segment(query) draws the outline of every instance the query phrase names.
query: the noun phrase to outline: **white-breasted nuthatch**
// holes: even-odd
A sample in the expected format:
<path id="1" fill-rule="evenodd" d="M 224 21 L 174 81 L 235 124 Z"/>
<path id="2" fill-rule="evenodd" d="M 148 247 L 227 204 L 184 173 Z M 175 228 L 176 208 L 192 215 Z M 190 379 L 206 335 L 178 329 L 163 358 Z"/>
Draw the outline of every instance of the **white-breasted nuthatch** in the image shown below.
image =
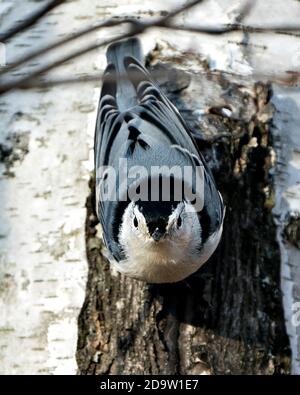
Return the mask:
<path id="1" fill-rule="evenodd" d="M 107 67 L 104 73 L 96 125 L 95 141 L 96 195 L 96 211 L 103 229 L 104 241 L 111 255 L 111 262 L 117 270 L 129 276 L 153 283 L 164 283 L 180 281 L 196 271 L 214 252 L 221 238 L 225 210 L 221 196 L 217 189 L 212 175 L 187 126 L 177 110 L 155 84 L 142 64 L 141 46 L 137 37 L 111 44 L 107 51 Z"/>

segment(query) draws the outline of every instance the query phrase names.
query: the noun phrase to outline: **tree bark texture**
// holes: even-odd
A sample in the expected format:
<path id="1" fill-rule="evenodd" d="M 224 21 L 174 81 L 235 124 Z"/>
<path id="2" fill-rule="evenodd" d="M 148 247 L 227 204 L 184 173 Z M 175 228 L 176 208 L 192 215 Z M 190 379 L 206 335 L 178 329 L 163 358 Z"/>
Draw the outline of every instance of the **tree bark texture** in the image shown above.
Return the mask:
<path id="1" fill-rule="evenodd" d="M 153 285 L 134 280 L 114 272 L 106 258 L 95 210 L 94 179 L 90 181 L 91 193 L 87 200 L 86 245 L 89 268 L 86 297 L 79 319 L 79 332 L 77 359 L 80 374 L 288 374 L 290 370 L 290 352 L 284 324 L 280 286 L 280 256 L 272 210 L 274 203 L 272 171 L 274 164 L 274 155 L 271 131 L 273 108 L 271 102 L 272 88 L 267 84 L 247 80 L 237 81 L 233 75 L 209 71 L 205 60 L 190 53 L 178 53 L 165 47 L 157 46 L 147 59 L 147 67 L 160 73 L 159 84 L 179 110 L 189 126 L 212 169 L 227 208 L 222 241 L 212 258 L 196 273 L 180 283 L 161 285 Z"/>

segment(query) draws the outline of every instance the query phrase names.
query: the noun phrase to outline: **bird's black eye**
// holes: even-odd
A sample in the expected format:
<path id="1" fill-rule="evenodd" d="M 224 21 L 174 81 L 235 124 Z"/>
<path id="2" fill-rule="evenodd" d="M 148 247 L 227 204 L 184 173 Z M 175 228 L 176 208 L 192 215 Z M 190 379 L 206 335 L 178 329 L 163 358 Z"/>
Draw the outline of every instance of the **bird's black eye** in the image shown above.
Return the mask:
<path id="1" fill-rule="evenodd" d="M 177 227 L 180 228 L 182 224 L 182 219 L 180 215 L 177 220 Z"/>
<path id="2" fill-rule="evenodd" d="M 133 222 L 134 225 L 137 229 L 138 225 L 138 221 L 135 215 Z"/>

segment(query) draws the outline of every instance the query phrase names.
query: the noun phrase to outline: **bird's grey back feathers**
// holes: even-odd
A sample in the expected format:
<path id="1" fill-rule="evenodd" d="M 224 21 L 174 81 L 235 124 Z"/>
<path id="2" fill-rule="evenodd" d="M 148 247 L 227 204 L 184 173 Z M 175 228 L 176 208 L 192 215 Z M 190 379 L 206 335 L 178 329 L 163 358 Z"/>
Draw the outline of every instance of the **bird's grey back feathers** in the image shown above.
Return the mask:
<path id="1" fill-rule="evenodd" d="M 206 233 L 203 237 L 208 237 L 220 227 L 223 219 L 223 206 L 212 176 L 185 123 L 177 110 L 154 83 L 148 72 L 141 63 L 143 59 L 139 39 L 135 38 L 113 44 L 107 49 L 107 57 L 108 65 L 104 73 L 102 90 L 98 110 L 95 137 L 95 157 L 97 198 L 97 211 L 103 228 L 106 244 L 117 260 L 124 258 L 118 240 L 118 234 L 121 218 L 128 201 L 102 201 L 98 168 L 105 166 L 111 166 L 117 170 L 120 158 L 127 158 L 128 166 L 143 165 L 149 170 L 151 166 L 204 166 L 205 171 L 204 208 L 199 214 L 199 220 Z M 147 162 L 143 159 L 147 150 Z"/>

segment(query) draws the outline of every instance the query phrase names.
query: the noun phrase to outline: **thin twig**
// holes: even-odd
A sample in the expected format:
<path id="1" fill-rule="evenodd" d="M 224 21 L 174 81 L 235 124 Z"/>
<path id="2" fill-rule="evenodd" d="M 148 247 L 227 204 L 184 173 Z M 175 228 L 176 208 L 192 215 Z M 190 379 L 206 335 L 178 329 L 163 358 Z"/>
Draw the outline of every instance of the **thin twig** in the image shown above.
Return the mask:
<path id="1" fill-rule="evenodd" d="M 137 20 L 132 19 L 126 21 L 130 26 L 129 31 L 112 39 L 106 40 L 100 43 L 93 44 L 72 52 L 65 56 L 64 56 L 57 60 L 46 65 L 26 76 L 17 80 L 12 81 L 5 83 L 0 84 L 0 94 L 6 93 L 11 90 L 22 86 L 22 85 L 27 83 L 31 80 L 57 67 L 64 63 L 101 47 L 112 43 L 121 39 L 128 38 L 143 32 L 147 29 L 156 25 L 156 23 L 161 24 L 165 24 L 169 20 L 177 15 L 203 1 L 204 0 L 194 0 L 172 11 L 167 15 L 153 22 L 145 22 L 143 23 Z M 115 26 L 120 24 L 125 22 L 124 21 L 120 21 L 118 22 L 113 22 Z"/>
<path id="2" fill-rule="evenodd" d="M 154 26 L 158 23 L 163 24 L 167 24 L 168 21 L 173 18 L 180 13 L 202 2 L 204 0 L 195 0 L 172 11 L 166 16 L 156 21 L 148 23 L 143 23 L 135 19 L 131 18 L 122 19 L 118 20 L 114 19 L 111 19 L 97 23 L 95 25 L 86 27 L 66 37 L 55 42 L 40 49 L 29 52 L 1 70 L 0 69 L 0 74 L 4 74 L 11 70 L 48 52 L 52 50 L 93 32 L 102 28 L 112 27 L 119 26 L 123 24 L 130 23 L 132 28 L 138 26 L 143 25 L 145 29 L 148 27 Z"/>
<path id="3" fill-rule="evenodd" d="M 178 15 L 191 8 L 203 2 L 203 0 L 194 0 L 192 1 L 191 1 L 182 6 L 178 7 L 171 11 L 164 17 L 160 19 L 160 23 L 163 24 L 168 24 L 169 21 Z"/>
<path id="4" fill-rule="evenodd" d="M 271 26 L 267 27 L 255 26 L 248 26 L 236 23 L 218 26 L 185 26 L 169 23 L 169 14 L 168 16 L 160 20 L 149 23 L 144 23 L 137 20 L 128 18 L 119 20 L 111 19 L 97 23 L 95 25 L 86 27 L 64 38 L 42 48 L 31 52 L 21 57 L 4 68 L 0 70 L 0 74 L 4 74 L 11 70 L 44 54 L 52 50 L 68 43 L 76 39 L 84 36 L 94 31 L 99 30 L 102 28 L 113 27 L 119 26 L 123 24 L 131 24 L 132 28 L 135 26 L 143 27 L 143 31 L 151 27 L 157 27 L 194 33 L 201 33 L 215 35 L 220 35 L 240 31 L 254 33 L 260 33 L 273 32 L 277 33 L 296 32 L 300 32 L 300 25 Z M 196 2 L 198 5 L 199 1 Z"/>
<path id="5" fill-rule="evenodd" d="M 0 95 L 14 89 L 19 88 L 43 74 L 71 60 L 78 57 L 82 56 L 87 53 L 117 41 L 131 37 L 137 34 L 138 30 L 132 29 L 125 33 L 121 34 L 112 39 L 105 40 L 99 43 L 89 45 L 79 50 L 80 51 L 76 50 L 61 58 L 53 62 L 51 62 L 35 71 L 22 78 L 15 80 L 11 81 L 7 83 L 0 84 Z"/>
<path id="6" fill-rule="evenodd" d="M 238 31 L 254 33 L 276 32 L 277 33 L 296 32 L 300 31 L 300 25 L 272 26 L 246 26 L 240 23 L 234 23 L 226 25 L 217 26 L 187 26 L 175 24 L 171 21 L 174 17 L 202 2 L 204 0 L 194 0 L 170 12 L 168 15 L 150 22 L 144 22 L 134 19 L 110 19 L 85 28 L 45 47 L 30 53 L 20 58 L 2 70 L 3 77 L 12 69 L 39 56 L 87 34 L 102 28 L 120 26 L 124 24 L 128 24 L 128 30 L 122 34 L 110 39 L 97 43 L 91 44 L 60 57 L 58 60 L 49 63 L 22 78 L 10 81 L 3 81 L 0 85 L 0 94 L 18 88 L 24 88 L 34 85 L 34 80 L 41 75 L 71 60 L 103 46 L 108 45 L 118 40 L 131 37 L 152 28 L 160 27 L 159 28 L 196 33 L 203 33 L 215 35 L 220 35 Z M 240 12 L 237 20 L 243 19 L 250 10 L 250 6 L 247 2 Z"/>
<path id="7" fill-rule="evenodd" d="M 0 41 L 4 43 L 15 36 L 16 35 L 22 32 L 32 26 L 37 22 L 44 16 L 56 7 L 63 3 L 66 0 L 52 0 L 44 5 L 36 11 L 26 17 L 22 22 L 18 24 L 14 27 L 3 33 L 0 33 Z"/>
<path id="8" fill-rule="evenodd" d="M 294 85 L 300 81 L 300 72 L 294 71 L 288 71 L 278 74 L 252 73 L 248 75 L 243 75 L 229 71 L 216 69 L 214 70 L 210 70 L 198 71 L 191 74 L 200 75 L 210 75 L 210 76 L 223 74 L 238 78 L 245 81 L 262 80 L 268 81 L 272 80 L 279 84 Z M 25 82 L 18 88 L 23 90 L 34 89 L 42 89 L 56 86 L 72 84 L 98 82 L 102 80 L 103 74 L 91 74 L 86 76 L 70 77 L 62 76 L 49 79 L 33 79 L 27 82 Z M 162 76 L 161 71 L 151 70 L 150 72 L 153 79 L 157 80 Z M 118 75 L 118 80 L 123 79 L 127 80 L 129 75 L 122 75 Z"/>
<path id="9" fill-rule="evenodd" d="M 110 20 L 102 21 L 92 26 L 85 27 L 77 32 L 73 33 L 62 39 L 56 41 L 39 49 L 33 51 L 26 54 L 0 70 L 0 74 L 4 74 L 11 70 L 40 56 L 50 51 L 66 44 L 78 38 L 82 37 L 86 35 L 102 28 L 113 27 L 128 23 L 128 20 L 124 20 L 108 19 Z"/>

